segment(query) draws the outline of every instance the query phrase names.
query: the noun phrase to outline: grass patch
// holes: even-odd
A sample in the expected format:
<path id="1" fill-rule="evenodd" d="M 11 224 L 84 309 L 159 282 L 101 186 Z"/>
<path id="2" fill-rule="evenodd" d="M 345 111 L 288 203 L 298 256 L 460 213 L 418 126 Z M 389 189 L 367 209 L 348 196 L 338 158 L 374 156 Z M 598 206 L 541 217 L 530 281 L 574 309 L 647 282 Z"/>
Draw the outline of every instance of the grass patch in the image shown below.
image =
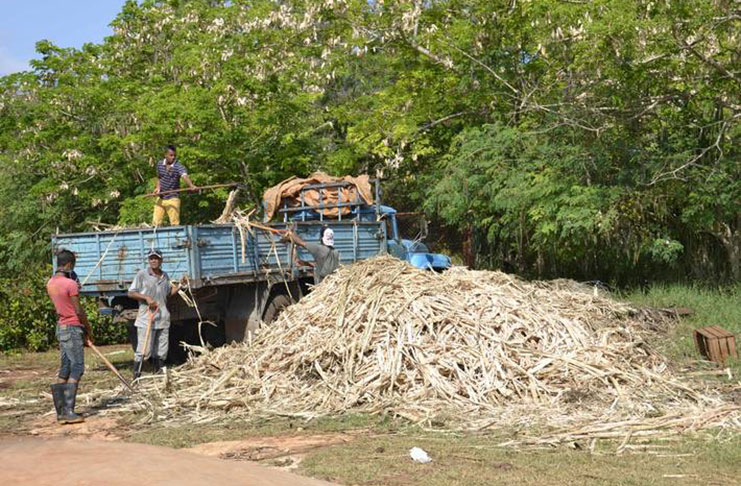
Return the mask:
<path id="1" fill-rule="evenodd" d="M 208 425 L 194 426 L 168 426 L 164 427 L 150 426 L 134 426 L 132 433 L 126 437 L 126 441 L 174 448 L 188 448 L 202 443 L 220 441 L 238 440 L 245 437 L 244 423 L 235 423 L 231 426 Z"/>
<path id="2" fill-rule="evenodd" d="M 49 369 L 59 365 L 59 350 L 52 350 L 43 352 L 27 352 L 29 351 L 0 353 L 0 369 L 5 370 L 10 370 L 18 368 L 30 368 Z"/>
<path id="3" fill-rule="evenodd" d="M 674 284 L 672 285 L 654 285 L 644 291 L 635 291 L 623 294 L 622 298 L 636 305 L 660 308 L 675 307 L 688 307 L 695 311 L 693 315 L 681 318 L 677 324 L 659 344 L 662 352 L 669 357 L 681 362 L 703 359 L 695 349 L 693 330 L 707 326 L 716 325 L 727 329 L 738 336 L 741 335 L 741 285 L 720 289 L 711 289 L 699 286 Z M 728 363 L 737 376 L 741 372 L 741 361 L 735 360 Z"/>
<path id="4" fill-rule="evenodd" d="M 207 442 L 237 440 L 253 437 L 328 433 L 361 430 L 370 430 L 374 433 L 383 434 L 394 433 L 407 427 L 406 422 L 401 420 L 364 414 L 349 414 L 345 416 L 321 418 L 307 422 L 303 420 L 285 419 L 260 420 L 249 422 L 238 421 L 221 424 L 212 424 L 195 427 L 190 425 L 148 426 L 132 433 L 126 439 L 126 441 L 178 448 L 186 448 Z"/>
<path id="5" fill-rule="evenodd" d="M 0 353 L 0 368 L 4 373 L 0 379 L 14 381 L 14 375 L 24 375 L 30 371 L 42 374 L 50 380 L 54 380 L 60 364 L 60 353 L 58 349 L 40 352 Z M 98 348 L 110 362 L 120 369 L 126 370 L 126 365 L 130 368 L 133 361 L 133 352 L 130 346 L 126 345 L 99 346 Z M 83 377 L 83 382 L 91 379 L 94 380 L 98 378 L 97 371 L 105 370 L 110 373 L 103 363 L 89 348 L 85 348 L 85 373 Z M 21 382 L 26 380 L 17 380 Z"/>
<path id="6" fill-rule="evenodd" d="M 346 445 L 330 447 L 311 454 L 299 465 L 302 474 L 346 484 L 381 485 L 447 485 L 454 484 L 477 485 L 513 484 L 534 485 L 595 484 L 647 485 L 658 484 L 730 484 L 737 480 L 741 468 L 735 458 L 741 457 L 741 436 L 737 435 L 721 443 L 687 437 L 676 443 L 649 444 L 652 453 L 592 454 L 584 450 L 568 450 L 563 448 L 519 451 L 499 448 L 496 444 L 502 437 L 484 437 L 460 436 L 428 433 L 424 434 L 385 436 L 361 438 Z M 410 459 L 408 452 L 412 446 L 423 447 L 434 460 L 428 464 L 419 464 Z"/>

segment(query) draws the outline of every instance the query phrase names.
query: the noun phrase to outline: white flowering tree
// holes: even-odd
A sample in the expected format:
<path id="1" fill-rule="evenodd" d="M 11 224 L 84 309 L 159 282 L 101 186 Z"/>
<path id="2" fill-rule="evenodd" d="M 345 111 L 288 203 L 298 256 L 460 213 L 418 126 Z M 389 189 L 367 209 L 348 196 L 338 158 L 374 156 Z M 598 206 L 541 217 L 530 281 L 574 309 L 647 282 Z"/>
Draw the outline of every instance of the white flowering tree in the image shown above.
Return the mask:
<path id="1" fill-rule="evenodd" d="M 40 254 L 51 231 L 84 229 L 88 220 L 127 224 L 148 221 L 151 201 L 140 196 L 152 188 L 153 166 L 166 144 L 173 143 L 197 184 L 240 181 L 250 183 L 253 200 L 266 185 L 320 168 L 336 173 L 367 171 L 385 176 L 387 199 L 410 211 L 425 206 L 436 223 L 446 223 L 453 251 L 465 231 L 479 236 L 482 262 L 514 262 L 522 271 L 621 278 L 691 261 L 711 275 L 741 274 L 741 193 L 737 143 L 739 128 L 739 17 L 731 1 L 650 1 L 398 0 L 149 0 L 127 3 L 112 24 L 115 33 L 102 43 L 73 51 L 40 41 L 33 71 L 0 79 L 0 258 L 20 263 Z M 214 193 L 184 200 L 187 221 L 206 221 L 219 213 L 225 194 Z"/>

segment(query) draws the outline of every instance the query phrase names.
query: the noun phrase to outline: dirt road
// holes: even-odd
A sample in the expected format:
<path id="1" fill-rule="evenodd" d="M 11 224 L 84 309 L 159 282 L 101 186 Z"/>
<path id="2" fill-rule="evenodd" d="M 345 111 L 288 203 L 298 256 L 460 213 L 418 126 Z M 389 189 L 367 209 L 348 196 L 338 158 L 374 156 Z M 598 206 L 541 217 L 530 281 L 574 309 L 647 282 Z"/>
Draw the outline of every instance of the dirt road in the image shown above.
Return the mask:
<path id="1" fill-rule="evenodd" d="M 212 484 L 225 484 L 259 486 L 327 486 L 331 483 L 304 477 L 250 463 L 226 461 L 199 455 L 185 451 L 147 445 L 116 442 L 90 441 L 62 439 L 7 439 L 0 441 L 0 455 L 3 459 L 2 474 L 6 484 L 27 484 L 56 486 L 105 484 L 109 486 L 138 485 L 144 484 L 154 486 L 167 485 L 190 486 Z"/>

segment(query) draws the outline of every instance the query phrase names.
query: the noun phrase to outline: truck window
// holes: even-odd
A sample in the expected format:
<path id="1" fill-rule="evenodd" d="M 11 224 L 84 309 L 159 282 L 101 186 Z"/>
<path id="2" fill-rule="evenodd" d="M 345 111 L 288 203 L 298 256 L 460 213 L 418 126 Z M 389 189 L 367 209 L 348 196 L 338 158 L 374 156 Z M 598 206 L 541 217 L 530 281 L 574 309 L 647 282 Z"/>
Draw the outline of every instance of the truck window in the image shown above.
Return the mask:
<path id="1" fill-rule="evenodd" d="M 423 240 L 427 235 L 427 227 L 424 215 L 417 213 L 397 213 L 396 218 L 400 238 L 415 241 Z"/>

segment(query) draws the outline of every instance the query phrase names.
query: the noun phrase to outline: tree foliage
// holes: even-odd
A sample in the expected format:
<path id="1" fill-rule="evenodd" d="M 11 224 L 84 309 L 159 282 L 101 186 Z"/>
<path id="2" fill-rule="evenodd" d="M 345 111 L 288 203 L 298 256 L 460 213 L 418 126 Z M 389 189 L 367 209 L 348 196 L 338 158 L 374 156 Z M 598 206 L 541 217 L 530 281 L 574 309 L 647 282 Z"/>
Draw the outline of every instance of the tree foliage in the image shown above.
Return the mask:
<path id="1" fill-rule="evenodd" d="M 155 164 L 167 143 L 174 143 L 197 185 L 240 180 L 249 183 L 254 201 L 265 187 L 288 176 L 322 169 L 337 174 L 366 171 L 384 176 L 386 199 L 405 210 L 426 209 L 444 246 L 458 252 L 465 233 L 473 236 L 480 266 L 510 266 L 527 275 L 564 275 L 626 282 L 655 277 L 741 278 L 741 165 L 739 161 L 739 12 L 731 0 L 595 0 L 590 2 L 486 0 L 144 0 L 129 0 L 112 23 L 114 34 L 101 43 L 68 50 L 41 40 L 32 71 L 0 77 L 0 261 L 7 271 L 21 272 L 30 262 L 47 261 L 49 234 L 87 229 L 87 220 L 130 224 L 149 219 L 151 201 L 141 196 L 152 188 Z M 207 221 L 220 212 L 225 192 L 184 200 L 187 222 Z"/>
<path id="2" fill-rule="evenodd" d="M 55 343 L 56 313 L 52 303 L 46 294 L 46 283 L 52 267 L 47 263 L 37 266 L 24 274 L 22 279 L 4 277 L 0 279 L 0 340 L 0 351 L 23 349 L 34 351 L 46 350 Z M 95 342 L 99 345 L 121 343 L 126 338 L 127 330 L 125 326 L 113 322 L 111 317 L 99 315 L 97 311 L 97 303 L 92 299 L 83 298 L 82 303 L 92 324 Z"/>

